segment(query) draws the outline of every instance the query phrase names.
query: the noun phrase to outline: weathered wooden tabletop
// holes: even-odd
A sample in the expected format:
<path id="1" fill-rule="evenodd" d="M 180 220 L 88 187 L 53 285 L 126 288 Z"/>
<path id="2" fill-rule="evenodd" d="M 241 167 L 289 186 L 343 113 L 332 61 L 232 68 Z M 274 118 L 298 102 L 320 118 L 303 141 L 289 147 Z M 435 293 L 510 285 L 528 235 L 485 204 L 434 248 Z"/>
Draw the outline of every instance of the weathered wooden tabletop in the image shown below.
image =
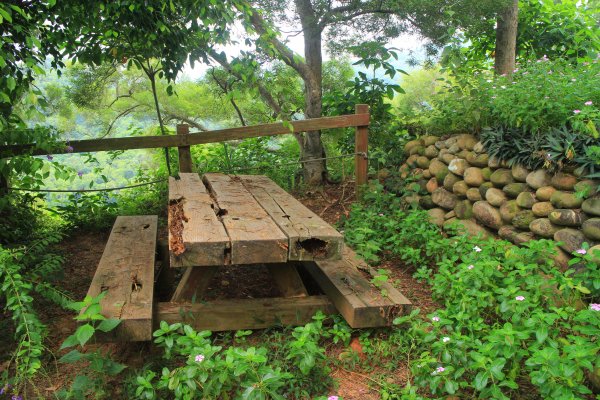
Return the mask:
<path id="1" fill-rule="evenodd" d="M 208 266 L 238 264 L 283 263 L 296 260 L 309 261 L 341 259 L 344 239 L 341 234 L 268 178 L 264 176 L 242 175 L 233 176 L 215 173 L 205 174 L 202 178 L 196 173 L 180 173 L 180 179 L 169 178 L 169 246 L 172 267 Z"/>

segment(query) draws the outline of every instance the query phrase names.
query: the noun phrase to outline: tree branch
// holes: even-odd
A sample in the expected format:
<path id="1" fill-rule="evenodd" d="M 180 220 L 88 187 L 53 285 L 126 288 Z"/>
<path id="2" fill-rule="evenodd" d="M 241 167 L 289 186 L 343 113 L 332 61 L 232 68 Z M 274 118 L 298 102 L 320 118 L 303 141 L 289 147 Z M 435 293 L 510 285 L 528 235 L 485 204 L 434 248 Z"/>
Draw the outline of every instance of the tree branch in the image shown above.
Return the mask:
<path id="1" fill-rule="evenodd" d="M 126 109 L 120 113 L 112 120 L 107 129 L 105 133 L 100 137 L 101 139 L 106 137 L 107 136 L 108 136 L 117 120 L 126 115 L 127 115 L 136 108 L 142 106 L 142 104 L 138 104 L 133 106 Z"/>
<path id="2" fill-rule="evenodd" d="M 261 97 L 265 102 L 272 110 L 275 116 L 282 115 L 282 108 L 266 87 L 259 81 L 253 80 L 255 81 L 249 83 L 257 88 Z M 240 73 L 234 72 L 230 63 L 229 63 L 224 55 L 216 52 L 213 48 L 206 52 L 208 53 L 210 57 L 220 64 L 224 69 L 234 76 L 239 79 L 244 80 Z"/>
<path id="3" fill-rule="evenodd" d="M 178 121 L 183 122 L 201 131 L 210 131 L 207 127 L 191 118 L 174 113 L 167 110 L 163 110 L 163 112 L 166 116 L 168 120 L 174 120 Z"/>
<path id="4" fill-rule="evenodd" d="M 281 60 L 289 66 L 298 72 L 299 75 L 304 79 L 309 79 L 310 71 L 307 65 L 300 56 L 294 53 L 293 51 L 277 38 L 276 34 L 268 28 L 265 21 L 256 9 L 251 8 L 252 13 L 249 17 L 250 22 L 258 34 L 260 38 L 271 44 L 277 52 Z"/>
<path id="5" fill-rule="evenodd" d="M 231 87 L 227 82 L 223 82 L 216 76 L 214 68 L 212 69 L 211 70 L 211 75 L 216 84 L 218 85 L 225 94 L 226 95 L 228 95 Z M 229 99 L 237 114 L 242 126 L 246 126 L 246 123 L 242 113 L 240 109 L 237 104 L 233 98 L 234 97 L 230 97 Z"/>

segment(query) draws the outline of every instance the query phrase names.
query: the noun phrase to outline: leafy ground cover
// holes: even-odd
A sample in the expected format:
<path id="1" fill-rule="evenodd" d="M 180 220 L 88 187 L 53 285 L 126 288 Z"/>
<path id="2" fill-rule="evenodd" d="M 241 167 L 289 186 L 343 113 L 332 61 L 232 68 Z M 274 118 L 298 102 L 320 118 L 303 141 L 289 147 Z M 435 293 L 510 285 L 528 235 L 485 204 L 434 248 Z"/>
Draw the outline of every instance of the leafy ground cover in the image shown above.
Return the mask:
<path id="1" fill-rule="evenodd" d="M 415 304 L 416 311 L 395 321 L 396 325 L 390 329 L 352 330 L 339 318 L 327 321 L 317 315 L 312 323 L 300 328 L 282 328 L 252 333 L 248 331 L 218 335 L 163 324 L 156 334 L 155 344 L 90 344 L 89 329 L 78 329 L 72 313 L 46 302 L 40 320 L 49 327 L 43 343 L 50 352 L 40 357 L 40 370 L 28 392 L 33 398 L 84 398 L 91 389 L 95 398 L 202 398 L 294 398 L 393 399 L 465 397 L 480 398 L 591 398 L 590 370 L 597 366 L 600 314 L 597 310 L 600 278 L 590 254 L 580 254 L 574 263 L 585 264 L 589 273 L 576 275 L 556 270 L 543 255 L 552 250 L 550 244 L 541 240 L 521 249 L 503 241 L 472 239 L 462 236 L 445 236 L 428 222 L 421 211 L 406 209 L 400 198 L 385 193 L 381 187 L 374 187 L 363 204 L 350 205 L 350 189 L 339 186 L 303 195 L 302 201 L 333 223 L 338 218 L 349 242 L 381 271 L 375 278 L 393 281 Z M 58 246 L 66 254 L 65 279 L 57 285 L 77 299 L 83 299 L 108 232 L 80 233 Z M 6 387 L 7 394 L 21 395 Z M 194 387 L 196 397 L 186 395 Z"/>

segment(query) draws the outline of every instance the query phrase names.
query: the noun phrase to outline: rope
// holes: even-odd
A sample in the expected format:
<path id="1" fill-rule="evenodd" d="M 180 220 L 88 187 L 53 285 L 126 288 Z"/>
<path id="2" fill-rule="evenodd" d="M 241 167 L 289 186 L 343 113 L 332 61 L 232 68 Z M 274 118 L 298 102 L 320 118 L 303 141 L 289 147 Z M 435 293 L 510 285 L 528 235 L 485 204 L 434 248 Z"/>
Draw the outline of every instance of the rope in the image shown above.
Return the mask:
<path id="1" fill-rule="evenodd" d="M 127 189 L 164 182 L 168 180 L 168 178 L 163 178 L 158 180 L 132 185 L 112 188 L 94 189 L 32 189 L 13 187 L 7 189 L 17 191 L 38 192 L 59 193 L 74 193 L 93 192 L 114 191 L 123 189 Z"/>
<path id="2" fill-rule="evenodd" d="M 94 189 L 33 189 L 14 187 L 9 187 L 8 190 L 18 191 L 35 192 L 58 193 L 79 193 L 96 192 L 115 191 L 125 189 L 127 189 L 154 184 L 167 181 L 169 178 L 162 178 L 157 180 L 133 185 L 112 188 Z M 330 157 L 317 158 L 308 160 L 298 160 L 293 162 L 275 165 L 278 167 L 293 165 L 325 160 L 352 157 L 358 155 L 367 158 L 367 154 L 364 152 L 359 152 Z M 263 168 L 265 166 L 251 166 L 253 167 L 237 168 L 232 170 L 232 172 Z"/>
<path id="3" fill-rule="evenodd" d="M 367 154 L 364 152 L 353 153 L 345 154 L 337 156 L 317 158 L 308 160 L 299 160 L 287 163 L 273 165 L 276 167 L 288 166 L 292 165 L 308 163 L 318 161 L 333 159 L 338 159 L 342 158 L 353 157 L 357 155 L 367 158 Z M 264 168 L 265 166 L 258 165 L 256 166 L 247 167 L 241 168 L 236 168 L 232 170 L 233 172 L 238 171 L 242 171 L 247 170 Z"/>

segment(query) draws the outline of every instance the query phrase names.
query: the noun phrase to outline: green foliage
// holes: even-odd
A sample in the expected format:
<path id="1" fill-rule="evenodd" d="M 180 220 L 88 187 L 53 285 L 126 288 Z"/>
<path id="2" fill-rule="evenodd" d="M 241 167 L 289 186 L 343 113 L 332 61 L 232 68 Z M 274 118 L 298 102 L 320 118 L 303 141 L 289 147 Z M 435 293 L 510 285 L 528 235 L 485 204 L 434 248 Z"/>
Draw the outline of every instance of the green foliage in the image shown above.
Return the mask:
<path id="1" fill-rule="evenodd" d="M 600 124 L 597 115 L 597 106 L 600 102 L 600 91 L 595 83 L 600 72 L 600 63 L 596 62 L 571 65 L 561 60 L 542 59 L 518 66 L 516 72 L 510 77 L 499 76 L 494 78 L 486 74 L 479 74 L 479 99 L 485 102 L 482 107 L 482 115 L 489 111 L 486 117 L 489 124 L 500 124 L 516 128 L 522 128 L 532 133 L 544 133 L 550 128 L 558 128 L 566 124 L 583 134 L 593 136 L 581 123 L 573 126 L 572 121 L 575 116 L 584 120 L 591 120 L 592 124 Z M 580 115 L 575 110 L 586 110 L 587 116 Z M 535 99 L 530 95 L 536 93 Z"/>
<path id="2" fill-rule="evenodd" d="M 323 324 L 324 316 L 319 312 L 312 322 L 302 327 L 295 328 L 291 334 L 292 339 L 284 343 L 281 349 L 275 351 L 277 358 L 271 356 L 273 352 L 266 347 L 242 346 L 232 346 L 225 348 L 215 345 L 211 340 L 211 333 L 207 331 L 197 332 L 189 326 L 178 323 L 170 325 L 162 321 L 158 330 L 154 334 L 156 344 L 164 349 L 164 363 L 160 374 L 148 369 L 137 376 L 135 394 L 138 399 L 154 399 L 172 395 L 175 399 L 216 398 L 275 399 L 284 399 L 291 393 L 297 398 L 307 398 L 313 396 L 315 391 L 324 391 L 329 383 L 324 350 L 319 344 L 324 331 Z M 337 324 L 336 332 L 339 336 L 340 329 Z"/>
<path id="3" fill-rule="evenodd" d="M 70 364 L 81 362 L 87 364 L 87 368 L 82 369 L 83 374 L 76 375 L 71 386 L 68 390 L 63 389 L 58 394 L 59 398 L 66 399 L 86 399 L 92 395 L 96 398 L 101 398 L 107 395 L 106 380 L 107 376 L 114 376 L 122 372 L 127 366 L 113 361 L 108 354 L 103 354 L 98 350 L 82 353 L 76 348 L 59 358 L 59 362 Z M 120 319 L 107 319 L 101 313 L 100 302 L 108 292 L 103 292 L 96 297 L 86 296 L 83 301 L 70 303 L 68 307 L 78 313 L 75 319 L 81 324 L 74 333 L 65 339 L 60 350 L 73 347 L 84 347 L 93 337 L 98 332 L 107 333 L 113 331 L 120 323 Z"/>
<path id="4" fill-rule="evenodd" d="M 458 396 L 507 399 L 520 397 L 525 391 L 539 397 L 560 399 L 583 398 L 591 394 L 586 375 L 599 366 L 600 312 L 596 303 L 600 300 L 600 270 L 586 247 L 575 253 L 571 265 L 578 265 L 578 270 L 559 271 L 553 264 L 554 241 L 529 241 L 523 248 L 505 241 L 452 234 L 445 238 L 435 226 L 428 223 L 426 214 L 420 211 L 399 211 L 399 203 L 378 188 L 364 204 L 353 209 L 345 226 L 345 233 L 350 240 L 357 244 L 356 238 L 364 234 L 365 220 L 374 221 L 375 229 L 382 234 L 366 237 L 382 250 L 376 254 L 393 255 L 418 268 L 416 276 L 425 279 L 431 286 L 433 298 L 441 306 L 424 320 L 418 317 L 418 310 L 394 321 L 400 330 L 391 332 L 387 340 L 378 346 L 374 356 L 390 358 L 392 368 L 394 357 L 408 357 L 413 382 L 403 388 L 382 387 L 381 391 L 389 398 L 410 398 Z M 411 247 L 401 247 L 406 242 L 411 243 Z M 394 239 L 400 248 L 394 248 Z"/>
<path id="5" fill-rule="evenodd" d="M 344 86 L 323 95 L 323 112 L 327 115 L 341 115 L 354 113 L 356 104 L 368 104 L 371 120 L 369 130 L 370 159 L 372 163 L 383 164 L 392 164 L 400 160 L 400 156 L 396 150 L 398 129 L 393 120 L 392 106 L 391 101 L 396 93 L 404 93 L 403 89 L 393 80 L 399 74 L 407 74 L 406 72 L 396 67 L 393 63 L 398 60 L 398 53 L 376 42 L 371 42 L 348 48 L 358 59 L 353 65 L 365 70 L 358 70 L 357 75 L 352 79 L 347 81 Z M 354 149 L 354 130 L 348 130 L 341 140 L 339 146 L 344 152 L 351 153 Z"/>
<path id="6" fill-rule="evenodd" d="M 7 367 L 3 370 L 2 377 L 3 382 L 10 383 L 16 394 L 25 387 L 36 373 L 42 369 L 42 358 L 45 350 L 44 341 L 46 334 L 46 328 L 38 318 L 33 295 L 37 293 L 48 299 L 64 306 L 68 301 L 68 297 L 53 286 L 53 282 L 60 278 L 62 258 L 51 252 L 49 248 L 61 240 L 61 235 L 48 230 L 37 237 L 30 238 L 28 245 L 22 245 L 12 248 L 7 248 L 0 245 L 0 295 L 8 313 L 12 319 L 14 327 L 7 327 L 3 328 L 14 332 L 15 346 L 10 360 Z"/>
<path id="7" fill-rule="evenodd" d="M 594 60 L 600 49 L 600 39 L 597 18 L 599 11 L 597 2 L 587 0 L 583 1 L 565 0 L 558 2 L 551 0 L 525 0 L 519 2 L 518 28 L 516 45 L 517 53 L 517 59 L 522 61 L 540 58 L 545 55 L 552 59 L 561 58 L 573 63 Z M 491 60 L 495 47 L 495 19 L 488 19 L 464 32 L 464 40 L 469 42 L 469 46 L 460 50 L 463 62 L 478 64 Z"/>

